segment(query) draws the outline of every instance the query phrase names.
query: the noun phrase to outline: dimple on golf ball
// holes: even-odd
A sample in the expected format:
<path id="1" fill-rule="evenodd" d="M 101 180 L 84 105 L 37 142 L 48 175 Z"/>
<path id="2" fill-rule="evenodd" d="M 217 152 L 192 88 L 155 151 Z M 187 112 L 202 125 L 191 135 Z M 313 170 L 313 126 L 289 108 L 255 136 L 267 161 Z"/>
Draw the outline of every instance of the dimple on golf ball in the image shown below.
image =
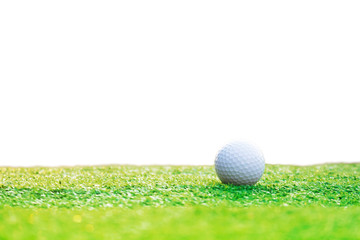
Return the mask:
<path id="1" fill-rule="evenodd" d="M 241 185 L 253 185 L 258 182 L 263 174 L 265 167 L 265 162 L 263 154 L 258 148 L 248 143 L 244 142 L 234 142 L 227 145 L 220 150 L 217 155 L 215 162 L 215 169 L 218 176 L 222 183 L 226 184 Z"/>

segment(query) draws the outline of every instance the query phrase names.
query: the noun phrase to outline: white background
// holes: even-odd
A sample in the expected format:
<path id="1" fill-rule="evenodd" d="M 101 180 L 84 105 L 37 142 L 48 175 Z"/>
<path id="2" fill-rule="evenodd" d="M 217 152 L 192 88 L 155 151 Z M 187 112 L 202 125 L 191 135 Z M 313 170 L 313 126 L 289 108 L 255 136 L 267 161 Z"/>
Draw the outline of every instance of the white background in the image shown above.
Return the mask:
<path id="1" fill-rule="evenodd" d="M 347 162 L 360 161 L 360 87 L 360 4 L 356 1 L 210 1 L 184 0 L 118 1 L 80 1 L 74 0 L 36 1 L 0 1 L 0 166 L 123 164 L 213 164 L 216 153 L 226 143 L 233 140 L 248 140 L 257 144 L 263 150 L 267 163 L 298 164 L 312 164 L 326 162 Z"/>

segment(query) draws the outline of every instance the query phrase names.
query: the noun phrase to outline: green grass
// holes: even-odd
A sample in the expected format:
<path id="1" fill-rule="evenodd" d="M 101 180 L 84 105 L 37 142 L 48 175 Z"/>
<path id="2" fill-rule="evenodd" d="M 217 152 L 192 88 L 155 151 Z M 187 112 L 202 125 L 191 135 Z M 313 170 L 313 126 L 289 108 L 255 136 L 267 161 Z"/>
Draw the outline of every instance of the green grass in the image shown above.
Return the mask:
<path id="1" fill-rule="evenodd" d="M 236 238 L 240 236 L 245 239 L 360 239 L 360 231 L 358 225 L 360 221 L 360 164 L 332 164 L 304 167 L 267 165 L 266 170 L 261 180 L 254 186 L 234 186 L 221 184 L 215 174 L 213 167 L 196 166 L 192 167 L 134 166 L 82 167 L 68 168 L 0 168 L 0 239 L 203 239 Z"/>

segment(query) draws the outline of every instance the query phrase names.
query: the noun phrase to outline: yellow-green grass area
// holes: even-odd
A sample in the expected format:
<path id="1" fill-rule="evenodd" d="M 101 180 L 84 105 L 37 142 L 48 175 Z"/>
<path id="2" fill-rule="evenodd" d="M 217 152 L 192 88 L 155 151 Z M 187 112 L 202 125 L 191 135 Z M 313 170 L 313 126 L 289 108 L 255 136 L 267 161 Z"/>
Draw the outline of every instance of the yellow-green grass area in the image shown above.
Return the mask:
<path id="1" fill-rule="evenodd" d="M 228 239 L 360 239 L 360 164 L 327 164 L 306 167 L 267 165 L 262 179 L 255 186 L 242 186 L 224 185 L 217 179 L 213 166 L 108 166 L 41 168 L 0 168 L 0 239 Z"/>

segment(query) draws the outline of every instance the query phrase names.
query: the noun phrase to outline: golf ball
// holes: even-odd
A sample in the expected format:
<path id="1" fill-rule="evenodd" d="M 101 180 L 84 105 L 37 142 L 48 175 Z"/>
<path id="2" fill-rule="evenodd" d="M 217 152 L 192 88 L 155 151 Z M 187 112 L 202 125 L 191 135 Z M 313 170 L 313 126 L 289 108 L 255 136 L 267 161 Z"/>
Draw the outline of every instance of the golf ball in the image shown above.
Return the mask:
<path id="1" fill-rule="evenodd" d="M 265 167 L 265 162 L 264 157 L 261 151 L 256 147 L 248 143 L 244 142 L 234 142 L 227 145 L 220 150 L 217 155 L 215 162 L 215 168 L 217 175 L 221 181 L 225 184 L 244 185 L 253 185 L 258 182 L 262 175 L 264 171 Z"/>

